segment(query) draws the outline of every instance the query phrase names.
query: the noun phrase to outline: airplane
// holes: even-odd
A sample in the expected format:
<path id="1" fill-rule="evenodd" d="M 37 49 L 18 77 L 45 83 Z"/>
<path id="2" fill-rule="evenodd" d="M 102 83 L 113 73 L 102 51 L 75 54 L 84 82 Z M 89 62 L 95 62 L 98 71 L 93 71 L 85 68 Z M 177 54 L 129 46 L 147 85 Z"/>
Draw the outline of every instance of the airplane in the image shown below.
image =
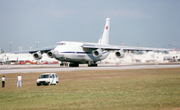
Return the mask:
<path id="1" fill-rule="evenodd" d="M 58 45 L 45 48 L 38 49 L 27 51 L 32 54 L 33 54 L 33 57 L 37 60 L 41 59 L 43 53 L 47 53 L 47 54 L 50 58 L 54 58 L 62 62 L 70 62 L 69 66 L 72 67 L 79 67 L 79 64 L 88 64 L 89 67 L 96 66 L 94 67 L 98 66 L 97 63 L 97 62 L 102 60 L 106 58 L 109 54 L 110 51 L 115 51 L 115 56 L 121 58 L 123 58 L 125 55 L 125 51 L 135 51 L 133 50 L 141 51 L 145 51 L 162 50 L 166 50 L 168 49 L 157 48 L 153 48 L 137 47 L 123 46 L 109 45 L 109 36 L 110 22 L 110 18 L 106 18 L 106 21 L 104 29 L 102 36 L 99 40 L 98 43 L 78 42 L 70 41 L 64 41 L 58 42 Z"/>

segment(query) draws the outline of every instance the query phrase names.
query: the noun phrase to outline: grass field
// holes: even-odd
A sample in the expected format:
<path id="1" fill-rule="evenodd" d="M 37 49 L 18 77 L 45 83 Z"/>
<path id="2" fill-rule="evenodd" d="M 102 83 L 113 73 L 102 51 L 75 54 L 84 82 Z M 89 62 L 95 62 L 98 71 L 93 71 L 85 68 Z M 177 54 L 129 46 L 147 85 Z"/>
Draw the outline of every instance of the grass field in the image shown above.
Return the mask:
<path id="1" fill-rule="evenodd" d="M 130 110 L 128 109 L 137 110 L 166 110 L 170 109 L 179 110 L 180 108 L 180 68 L 175 68 L 171 69 L 160 69 L 126 70 L 108 70 L 86 71 L 60 72 L 57 72 L 60 81 L 58 85 L 44 86 L 36 86 L 36 80 L 41 73 L 22 73 L 22 87 L 16 87 L 18 74 L 4 74 L 6 78 L 6 88 L 0 88 L 0 110 L 28 110 L 37 109 L 44 110 L 48 109 L 69 110 L 107 110 Z M 0 77 L 4 76 L 1 73 Z"/>

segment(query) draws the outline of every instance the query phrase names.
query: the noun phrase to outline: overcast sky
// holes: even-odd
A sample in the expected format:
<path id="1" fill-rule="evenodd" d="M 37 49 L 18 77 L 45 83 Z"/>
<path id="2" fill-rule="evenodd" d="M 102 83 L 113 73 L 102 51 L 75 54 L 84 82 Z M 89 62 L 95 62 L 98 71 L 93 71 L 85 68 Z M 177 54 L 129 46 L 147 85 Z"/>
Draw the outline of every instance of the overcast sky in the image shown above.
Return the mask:
<path id="1" fill-rule="evenodd" d="M 10 42 L 12 42 L 12 51 L 19 51 L 19 46 L 21 46 L 22 50 L 35 49 L 36 47 L 36 41 L 39 41 L 38 47 L 45 47 L 49 46 L 56 45 L 56 42 L 63 41 L 95 42 L 96 43 L 102 34 L 105 23 L 106 18 L 108 17 L 111 19 L 109 44 L 114 45 L 121 45 L 121 42 L 124 42 L 125 46 L 136 46 L 147 47 L 151 47 L 166 48 L 173 47 L 173 41 L 176 48 L 180 49 L 180 0 L 0 0 L 0 47 L 6 52 L 10 52 Z"/>

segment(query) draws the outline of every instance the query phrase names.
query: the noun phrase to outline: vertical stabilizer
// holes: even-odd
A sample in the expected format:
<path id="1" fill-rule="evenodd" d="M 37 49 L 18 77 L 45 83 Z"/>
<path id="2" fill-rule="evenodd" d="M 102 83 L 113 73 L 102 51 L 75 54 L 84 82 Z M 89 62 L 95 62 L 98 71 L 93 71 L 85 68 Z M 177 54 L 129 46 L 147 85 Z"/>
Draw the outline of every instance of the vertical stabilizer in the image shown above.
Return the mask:
<path id="1" fill-rule="evenodd" d="M 98 43 L 103 44 L 109 44 L 109 36 L 110 22 L 110 18 L 106 18 L 106 23 L 104 29 L 103 35 L 102 35 L 101 39 L 99 39 Z"/>

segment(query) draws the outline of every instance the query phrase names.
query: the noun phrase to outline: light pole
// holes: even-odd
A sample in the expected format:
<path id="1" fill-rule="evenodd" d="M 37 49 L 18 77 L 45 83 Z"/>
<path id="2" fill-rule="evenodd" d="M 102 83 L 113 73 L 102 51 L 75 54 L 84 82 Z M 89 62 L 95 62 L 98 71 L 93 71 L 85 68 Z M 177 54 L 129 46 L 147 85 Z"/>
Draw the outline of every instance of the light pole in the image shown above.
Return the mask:
<path id="1" fill-rule="evenodd" d="M 14 42 L 9 42 L 10 44 L 10 54 L 11 52 L 11 44 Z"/>
<path id="2" fill-rule="evenodd" d="M 22 47 L 20 45 L 19 48 L 19 52 L 22 51 Z"/>
<path id="3" fill-rule="evenodd" d="M 36 48 L 38 48 L 38 45 L 39 41 L 36 41 Z"/>

